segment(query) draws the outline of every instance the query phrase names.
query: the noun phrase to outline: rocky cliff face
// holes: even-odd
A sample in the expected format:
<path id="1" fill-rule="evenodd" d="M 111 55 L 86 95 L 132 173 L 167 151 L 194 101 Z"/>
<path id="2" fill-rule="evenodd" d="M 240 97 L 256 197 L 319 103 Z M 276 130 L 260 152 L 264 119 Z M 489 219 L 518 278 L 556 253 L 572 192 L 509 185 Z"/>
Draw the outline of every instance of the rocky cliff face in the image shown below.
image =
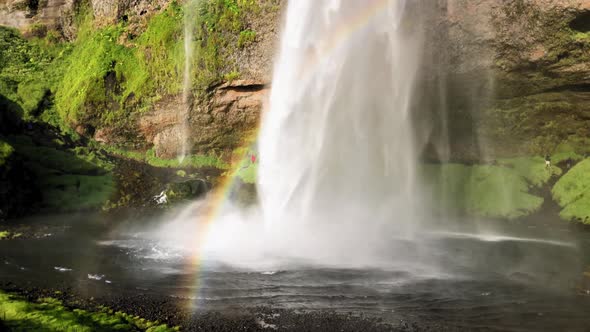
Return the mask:
<path id="1" fill-rule="evenodd" d="M 49 30 L 58 30 L 68 39 L 72 41 L 75 37 L 75 28 L 73 22 L 75 11 L 85 2 L 80 0 L 0 0 L 0 25 L 15 27 L 24 32 L 28 32 L 33 28 L 43 27 Z M 132 25 L 138 26 L 137 29 L 141 29 L 148 17 L 171 1 L 167 0 L 91 0 L 89 4 L 98 26 L 116 23 L 121 20 L 128 21 Z"/>
<path id="2" fill-rule="evenodd" d="M 496 155 L 550 153 L 565 143 L 578 149 L 584 147 L 586 137 L 590 137 L 590 107 L 587 102 L 590 98 L 590 0 L 436 0 L 421 2 L 419 9 L 423 19 L 425 44 L 421 83 L 416 91 L 424 95 L 416 105 L 417 125 L 430 133 L 430 143 L 445 140 L 451 141 L 452 149 L 445 158 L 478 159 L 484 154 Z M 271 0 L 258 0 L 279 9 L 262 11 L 244 16 L 243 31 L 255 32 L 250 42 L 223 55 L 239 75 L 215 82 L 202 93 L 197 94 L 189 108 L 190 137 L 194 152 L 229 151 L 238 146 L 241 137 L 256 126 L 270 85 L 273 60 L 281 24 L 281 10 L 287 1 Z M 174 156 L 179 148 L 179 130 L 186 108 L 179 93 L 165 95 L 146 112 L 133 114 L 135 126 L 124 137 L 106 128 L 96 128 L 95 139 L 113 144 L 136 136 L 139 145 L 154 146 L 157 154 L 164 157 Z M 0 23 L 24 29 L 36 22 L 61 28 L 66 36 L 74 35 L 65 17 L 74 10 L 78 0 L 50 0 L 37 2 L 22 0 L 0 0 Z M 130 35 L 140 35 L 152 14 L 169 5 L 170 0 L 91 0 L 91 5 L 97 27 L 126 21 Z M 421 120 L 441 117 L 446 127 L 429 127 Z M 410 21 L 407 26 L 415 26 L 417 21 Z M 238 37 L 234 36 L 230 43 L 236 43 Z"/>
<path id="3" fill-rule="evenodd" d="M 427 101 L 417 105 L 433 116 L 447 117 L 446 128 L 430 128 L 434 142 L 446 139 L 452 143 L 450 158 L 463 159 L 480 159 L 486 155 L 492 158 L 508 155 L 552 153 L 563 148 L 584 149 L 584 140 L 589 137 L 588 108 L 585 104 L 590 95 L 590 1 L 584 0 L 439 0 L 434 7 L 430 2 L 426 11 L 424 64 L 422 92 L 427 95 Z"/>
<path id="4" fill-rule="evenodd" d="M 68 12 L 73 7 L 75 0 L 49 0 L 43 1 L 21 0 L 0 0 L 0 25 L 11 26 L 20 29 L 26 29 L 35 23 L 40 23 L 52 28 L 57 28 L 60 23 L 61 17 L 64 13 Z"/>
<path id="5" fill-rule="evenodd" d="M 230 79 L 209 87 L 204 96 L 193 100 L 189 117 L 190 129 L 189 143 L 194 153 L 221 152 L 229 152 L 241 144 L 242 139 L 257 128 L 261 112 L 267 100 L 271 79 L 274 55 L 279 38 L 281 17 L 281 10 L 268 10 L 264 16 L 248 15 L 246 23 L 248 30 L 255 32 L 255 39 L 246 46 L 235 49 L 226 61 L 236 65 L 235 71 L 239 73 L 239 79 Z M 180 132 L 183 119 L 182 112 L 185 107 L 180 94 L 167 98 L 159 103 L 148 113 L 137 120 L 140 135 L 149 143 L 153 145 L 158 156 L 168 158 L 176 156 L 181 146 Z M 283 7 L 286 1 L 275 1 L 277 7 Z"/>

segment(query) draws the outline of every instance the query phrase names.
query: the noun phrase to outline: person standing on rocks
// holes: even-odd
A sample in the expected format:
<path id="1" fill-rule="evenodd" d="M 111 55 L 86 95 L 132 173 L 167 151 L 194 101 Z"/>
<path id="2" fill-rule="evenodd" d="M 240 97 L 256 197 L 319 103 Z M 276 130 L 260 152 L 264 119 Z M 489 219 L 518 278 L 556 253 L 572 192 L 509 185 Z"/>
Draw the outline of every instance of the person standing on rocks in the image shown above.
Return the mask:
<path id="1" fill-rule="evenodd" d="M 545 157 L 545 168 L 547 169 L 551 169 L 552 167 L 551 162 L 551 158 L 549 154 L 548 153 Z"/>

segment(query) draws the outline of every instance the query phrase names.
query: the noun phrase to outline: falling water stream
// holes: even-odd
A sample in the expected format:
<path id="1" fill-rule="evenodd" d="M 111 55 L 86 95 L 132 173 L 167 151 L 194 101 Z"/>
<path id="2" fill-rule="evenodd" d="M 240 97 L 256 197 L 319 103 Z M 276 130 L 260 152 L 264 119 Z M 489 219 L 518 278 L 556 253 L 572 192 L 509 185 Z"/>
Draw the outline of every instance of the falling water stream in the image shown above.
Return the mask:
<path id="1" fill-rule="evenodd" d="M 184 25 L 184 64 L 183 79 L 182 102 L 182 108 L 180 111 L 180 128 L 179 133 L 180 149 L 178 153 L 178 160 L 182 163 L 190 150 L 189 135 L 190 137 L 189 118 L 190 112 L 192 105 L 192 100 L 191 96 L 192 90 L 192 77 L 193 73 L 192 69 L 194 48 L 193 42 L 196 19 L 195 17 L 197 0 L 188 0 L 185 6 Z"/>
<path id="2" fill-rule="evenodd" d="M 405 1 L 330 1 L 320 2 L 308 0 L 289 3 L 285 29 L 274 74 L 269 111 L 265 114 L 259 139 L 260 158 L 258 187 L 265 220 L 269 225 L 290 224 L 310 230 L 319 224 L 363 224 L 363 228 L 380 231 L 381 226 L 390 225 L 394 214 L 398 226 L 412 218 L 414 213 L 416 156 L 410 116 L 410 105 L 419 56 L 420 35 L 403 27 Z"/>

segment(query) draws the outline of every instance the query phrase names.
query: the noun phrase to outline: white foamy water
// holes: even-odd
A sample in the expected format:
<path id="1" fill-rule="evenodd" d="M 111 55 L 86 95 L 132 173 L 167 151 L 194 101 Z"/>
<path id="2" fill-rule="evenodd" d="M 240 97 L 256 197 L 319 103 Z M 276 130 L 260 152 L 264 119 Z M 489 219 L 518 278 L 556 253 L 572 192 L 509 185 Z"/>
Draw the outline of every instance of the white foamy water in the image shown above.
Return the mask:
<path id="1" fill-rule="evenodd" d="M 428 234 L 443 237 L 463 239 L 472 239 L 485 242 L 522 242 L 535 243 L 558 246 L 577 248 L 577 242 L 569 242 L 557 240 L 541 238 L 519 237 L 500 234 L 487 234 L 483 233 L 479 234 L 473 233 L 451 232 L 433 232 Z"/>
<path id="2" fill-rule="evenodd" d="M 416 73 L 419 65 L 422 37 L 419 29 L 408 29 L 412 24 L 404 24 L 405 1 L 362 0 L 328 1 L 301 0 L 289 2 L 282 40 L 274 70 L 273 85 L 268 109 L 264 113 L 259 141 L 260 162 L 258 171 L 260 206 L 249 209 L 227 207 L 211 222 L 201 214 L 199 203 L 190 206 L 153 234 L 165 245 L 193 248 L 195 253 L 210 259 L 266 271 L 278 269 L 288 264 L 299 263 L 351 267 L 381 266 L 391 262 L 391 239 L 408 237 L 417 215 L 416 152 L 411 121 L 410 107 Z"/>
<path id="3" fill-rule="evenodd" d="M 106 275 L 92 274 L 87 274 L 88 279 L 99 281 L 103 279 L 105 276 Z"/>
<path id="4" fill-rule="evenodd" d="M 59 272 L 67 272 L 72 271 L 72 269 L 63 267 L 60 267 L 56 266 L 55 268 L 54 266 L 54 270 L 58 271 Z"/>

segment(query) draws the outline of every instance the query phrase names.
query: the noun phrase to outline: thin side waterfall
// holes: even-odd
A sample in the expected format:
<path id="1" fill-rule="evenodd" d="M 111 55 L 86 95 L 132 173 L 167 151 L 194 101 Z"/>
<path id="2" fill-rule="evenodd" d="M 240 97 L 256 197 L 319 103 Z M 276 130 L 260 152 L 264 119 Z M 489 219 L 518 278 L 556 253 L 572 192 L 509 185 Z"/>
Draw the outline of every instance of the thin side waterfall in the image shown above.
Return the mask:
<path id="1" fill-rule="evenodd" d="M 182 100 L 183 106 L 180 117 L 180 129 L 179 133 L 180 137 L 180 149 L 178 155 L 179 162 L 183 162 L 190 149 L 189 138 L 190 133 L 189 122 L 189 116 L 192 105 L 191 91 L 192 85 L 192 69 L 194 45 L 193 46 L 194 31 L 196 22 L 195 15 L 197 0 L 189 0 L 185 6 L 184 15 L 184 62 L 183 85 L 183 89 Z"/>
<path id="2" fill-rule="evenodd" d="M 332 225 L 339 229 L 350 227 L 351 232 L 362 231 L 377 236 L 386 228 L 405 229 L 415 217 L 417 188 L 416 183 L 417 153 L 410 113 L 415 78 L 419 63 L 422 37 L 418 29 L 411 27 L 417 22 L 406 19 L 406 1 L 368 0 L 335 0 L 329 1 L 300 0 L 289 2 L 285 28 L 275 69 L 269 109 L 264 116 L 259 142 L 260 156 L 258 188 L 265 222 L 268 228 L 290 226 L 308 229 L 311 235 L 320 227 Z"/>

